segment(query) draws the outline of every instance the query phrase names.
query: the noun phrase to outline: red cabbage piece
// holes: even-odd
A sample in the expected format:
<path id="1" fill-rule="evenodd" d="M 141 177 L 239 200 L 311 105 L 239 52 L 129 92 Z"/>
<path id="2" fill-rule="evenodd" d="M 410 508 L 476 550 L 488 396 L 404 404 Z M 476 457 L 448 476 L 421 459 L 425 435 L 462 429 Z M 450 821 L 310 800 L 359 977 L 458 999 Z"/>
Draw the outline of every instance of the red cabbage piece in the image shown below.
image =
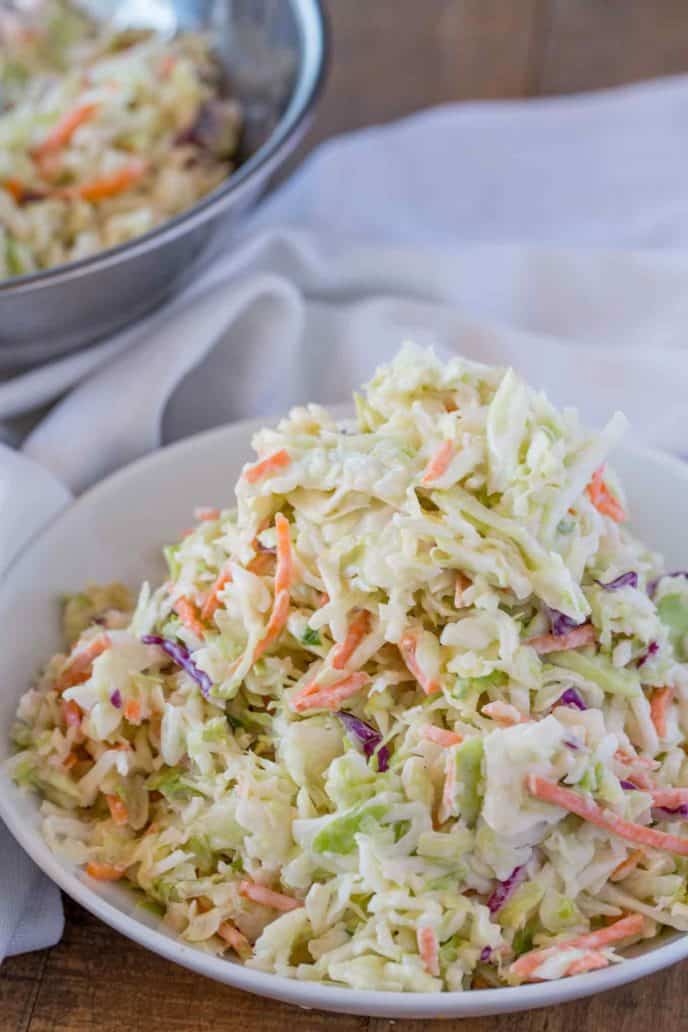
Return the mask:
<path id="1" fill-rule="evenodd" d="M 609 582 L 605 583 L 598 580 L 596 582 L 600 587 L 606 590 L 616 590 L 628 586 L 635 588 L 638 586 L 638 574 L 633 570 L 621 575 Z"/>
<path id="2" fill-rule="evenodd" d="M 663 819 L 688 818 L 688 804 L 680 804 L 677 808 L 657 807 L 653 808 L 653 814 Z"/>
<path id="3" fill-rule="evenodd" d="M 389 752 L 386 746 L 381 746 L 382 735 L 370 725 L 346 711 L 337 711 L 336 715 L 341 719 L 348 734 L 358 741 L 362 745 L 365 756 L 369 759 L 376 753 L 379 773 L 387 771 L 389 766 Z"/>
<path id="4" fill-rule="evenodd" d="M 181 643 L 170 640 L 158 635 L 143 635 L 141 641 L 147 645 L 155 645 L 159 647 L 180 667 L 186 671 L 199 686 L 204 697 L 209 698 L 212 686 L 212 682 L 208 674 L 198 668 L 191 658 L 189 651 Z"/>
<path id="5" fill-rule="evenodd" d="M 654 641 L 649 643 L 646 653 L 637 660 L 637 668 L 641 668 L 647 661 L 650 658 L 658 653 L 660 647 L 658 642 Z"/>
<path id="6" fill-rule="evenodd" d="M 492 953 L 492 947 L 486 946 L 481 950 L 480 957 L 480 961 L 484 963 L 489 961 L 491 957 Z"/>
<path id="7" fill-rule="evenodd" d="M 578 710 L 583 711 L 587 710 L 587 706 L 578 692 L 575 688 L 571 687 L 563 692 L 558 701 L 558 704 L 578 709 Z"/>
<path id="8" fill-rule="evenodd" d="M 580 746 L 577 742 L 570 738 L 563 739 L 563 744 L 569 748 L 574 751 L 579 751 Z"/>
<path id="9" fill-rule="evenodd" d="M 110 701 L 113 706 L 118 709 L 122 708 L 122 698 L 121 693 L 119 689 L 115 689 L 110 696 Z"/>
<path id="10" fill-rule="evenodd" d="M 546 610 L 549 619 L 551 632 L 554 636 L 559 637 L 582 625 L 554 608 L 545 606 Z"/>
<path id="11" fill-rule="evenodd" d="M 663 574 L 648 583 L 647 589 L 649 597 L 653 598 L 660 580 L 666 577 L 679 577 L 688 578 L 688 571 L 671 571 Z"/>
<path id="12" fill-rule="evenodd" d="M 502 908 L 518 886 L 525 879 L 525 864 L 515 868 L 507 879 L 499 883 L 486 902 L 490 913 L 494 914 Z"/>
<path id="13" fill-rule="evenodd" d="M 621 779 L 620 782 L 621 787 L 627 790 L 637 790 L 637 786 L 632 782 L 626 779 Z"/>

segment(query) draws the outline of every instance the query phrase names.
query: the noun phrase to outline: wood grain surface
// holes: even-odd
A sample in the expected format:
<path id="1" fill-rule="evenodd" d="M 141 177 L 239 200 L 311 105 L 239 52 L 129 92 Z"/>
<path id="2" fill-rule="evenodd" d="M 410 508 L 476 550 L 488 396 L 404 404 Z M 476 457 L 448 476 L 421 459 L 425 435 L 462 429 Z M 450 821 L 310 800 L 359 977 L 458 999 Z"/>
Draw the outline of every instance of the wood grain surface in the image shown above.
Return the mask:
<path id="1" fill-rule="evenodd" d="M 458 100 L 525 96 L 595 89 L 650 77 L 688 71 L 688 0 L 327 0 L 334 43 L 329 83 L 315 121 L 298 157 L 332 134 L 399 117 L 428 106 Z M 229 1030 L 280 1032 L 292 1026 L 302 1032 L 416 1032 L 424 1023 L 340 1016 L 304 1011 L 251 996 L 205 980 L 142 950 L 67 900 L 67 926 L 62 943 L 53 949 L 9 960 L 0 968 L 0 1032 L 199 1032 Z M 443 1023 L 443 1028 L 472 1032 L 620 1032 L 688 1032 L 688 962 L 627 987 L 591 999 L 528 1014 Z"/>

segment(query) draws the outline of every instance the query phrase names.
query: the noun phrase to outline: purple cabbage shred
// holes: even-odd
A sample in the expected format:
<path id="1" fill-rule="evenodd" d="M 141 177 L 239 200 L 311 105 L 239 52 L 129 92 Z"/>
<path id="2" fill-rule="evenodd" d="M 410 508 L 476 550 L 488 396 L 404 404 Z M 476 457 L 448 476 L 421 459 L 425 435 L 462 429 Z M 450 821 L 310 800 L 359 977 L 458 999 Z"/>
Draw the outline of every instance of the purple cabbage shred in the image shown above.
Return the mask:
<path id="1" fill-rule="evenodd" d="M 558 701 L 558 704 L 578 709 L 578 710 L 583 711 L 587 710 L 587 706 L 578 692 L 575 688 L 571 687 L 563 692 Z"/>
<path id="2" fill-rule="evenodd" d="M 487 906 L 491 914 L 498 912 L 506 903 L 525 876 L 525 864 L 515 868 L 507 879 L 499 883 L 490 896 L 487 901 Z"/>
<path id="3" fill-rule="evenodd" d="M 621 779 L 620 782 L 621 787 L 627 790 L 633 790 L 633 791 L 637 790 L 637 786 L 632 782 L 626 779 Z"/>
<path id="4" fill-rule="evenodd" d="M 649 643 L 646 653 L 637 660 L 637 667 L 640 668 L 647 662 L 647 660 L 658 653 L 660 647 L 658 642 L 654 641 Z"/>
<path id="5" fill-rule="evenodd" d="M 389 766 L 389 752 L 386 746 L 381 745 L 382 735 L 370 725 L 346 711 L 337 711 L 336 715 L 341 719 L 347 732 L 361 744 L 366 758 L 370 759 L 373 755 L 377 755 L 378 771 L 383 772 L 387 771 Z"/>
<path id="6" fill-rule="evenodd" d="M 119 689 L 115 689 L 110 696 L 110 701 L 113 706 L 118 709 L 121 709 L 122 705 L 122 698 L 121 693 Z"/>
<path id="7" fill-rule="evenodd" d="M 563 744 L 567 747 L 574 751 L 579 751 L 580 747 L 578 743 L 572 739 L 568 738 L 563 740 Z"/>
<path id="8" fill-rule="evenodd" d="M 630 571 L 617 577 L 610 582 L 604 583 L 599 580 L 595 582 L 602 588 L 606 590 L 615 590 L 629 586 L 634 588 L 638 588 L 638 574 L 634 571 Z"/>
<path id="9" fill-rule="evenodd" d="M 653 808 L 653 814 L 669 819 L 673 819 L 677 817 L 684 818 L 688 818 L 688 804 L 680 804 L 677 808 L 657 807 Z"/>
<path id="10" fill-rule="evenodd" d="M 492 953 L 492 947 L 486 946 L 481 950 L 480 957 L 480 961 L 484 963 L 488 962 L 490 960 Z"/>
<path id="11" fill-rule="evenodd" d="M 549 619 L 551 632 L 555 637 L 559 637 L 580 626 L 580 624 L 559 611 L 550 607 L 546 607 L 547 614 Z"/>
<path id="12" fill-rule="evenodd" d="M 212 687 L 212 681 L 207 673 L 199 669 L 191 658 L 189 651 L 181 643 L 170 640 L 158 635 L 145 635 L 140 639 L 144 644 L 158 646 L 180 667 L 185 670 L 199 686 L 204 697 L 209 698 Z"/>

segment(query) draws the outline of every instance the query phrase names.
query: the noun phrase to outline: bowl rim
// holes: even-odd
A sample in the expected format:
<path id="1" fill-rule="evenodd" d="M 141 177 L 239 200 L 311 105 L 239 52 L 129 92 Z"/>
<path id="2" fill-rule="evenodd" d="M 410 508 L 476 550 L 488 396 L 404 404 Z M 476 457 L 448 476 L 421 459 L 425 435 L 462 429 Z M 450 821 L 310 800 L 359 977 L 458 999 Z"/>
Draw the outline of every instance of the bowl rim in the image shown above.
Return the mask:
<path id="1" fill-rule="evenodd" d="M 289 0 L 302 42 L 301 61 L 288 105 L 274 128 L 264 143 L 217 187 L 189 208 L 146 233 L 114 247 L 104 249 L 90 256 L 32 273 L 0 281 L 0 298 L 20 295 L 36 288 L 47 288 L 120 263 L 132 256 L 146 252 L 219 214 L 235 200 L 251 190 L 256 182 L 270 175 L 278 165 L 281 159 L 300 139 L 322 93 L 331 61 L 331 32 L 322 0 Z"/>
<path id="2" fill-rule="evenodd" d="M 31 858 L 64 892 L 95 916 L 140 945 L 196 973 L 242 990 L 304 1007 L 369 1016 L 414 1018 L 483 1016 L 529 1010 L 562 1003 L 625 985 L 688 957 L 688 933 L 672 932 L 669 940 L 608 968 L 550 982 L 458 992 L 424 993 L 356 989 L 319 982 L 303 981 L 249 968 L 190 946 L 113 905 L 91 886 L 75 864 L 66 869 L 46 843 L 39 830 L 24 822 L 14 807 L 11 797 L 0 791 L 0 816 L 13 836 Z M 265 424 L 265 419 L 248 419 L 213 428 L 165 446 L 130 463 L 99 482 L 51 518 L 22 548 L 5 570 L 1 592 L 11 590 L 11 577 L 37 542 L 54 533 L 70 518 L 74 509 L 117 491 L 121 483 L 133 476 L 145 475 L 148 468 L 159 463 L 184 464 L 198 447 L 206 448 L 221 443 L 226 436 L 247 435 Z M 664 452 L 630 443 L 617 449 L 632 459 L 657 465 L 688 486 L 688 464 Z M 15 795 L 20 791 L 0 768 L 0 785 L 5 781 Z M 337 414 L 344 414 L 344 407 L 330 406 Z"/>

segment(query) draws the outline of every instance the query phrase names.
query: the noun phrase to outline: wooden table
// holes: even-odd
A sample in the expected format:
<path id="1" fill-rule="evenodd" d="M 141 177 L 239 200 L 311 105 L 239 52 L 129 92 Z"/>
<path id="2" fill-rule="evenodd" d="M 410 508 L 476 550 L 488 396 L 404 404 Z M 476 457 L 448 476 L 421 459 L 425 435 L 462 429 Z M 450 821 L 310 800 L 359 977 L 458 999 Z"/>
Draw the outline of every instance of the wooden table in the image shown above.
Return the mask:
<path id="1" fill-rule="evenodd" d="M 688 71 L 688 0 L 328 0 L 335 45 L 330 80 L 315 123 L 301 155 L 331 134 L 402 116 L 419 108 L 453 100 L 526 96 L 600 88 L 660 75 Z M 135 946 L 68 901 L 67 926 L 62 943 L 53 949 L 7 961 L 0 970 L 0 1032 L 202 1032 L 206 1030 L 254 1030 L 280 1032 L 292 1023 L 304 1032 L 414 1032 L 420 1023 L 308 1013 L 242 993 L 200 978 Z M 443 1025 L 470 1032 L 488 1028 L 495 1032 L 646 1032 L 658 1022 L 663 1032 L 688 1030 L 688 962 L 618 991 L 549 1010 L 491 1019 L 475 1019 Z"/>

